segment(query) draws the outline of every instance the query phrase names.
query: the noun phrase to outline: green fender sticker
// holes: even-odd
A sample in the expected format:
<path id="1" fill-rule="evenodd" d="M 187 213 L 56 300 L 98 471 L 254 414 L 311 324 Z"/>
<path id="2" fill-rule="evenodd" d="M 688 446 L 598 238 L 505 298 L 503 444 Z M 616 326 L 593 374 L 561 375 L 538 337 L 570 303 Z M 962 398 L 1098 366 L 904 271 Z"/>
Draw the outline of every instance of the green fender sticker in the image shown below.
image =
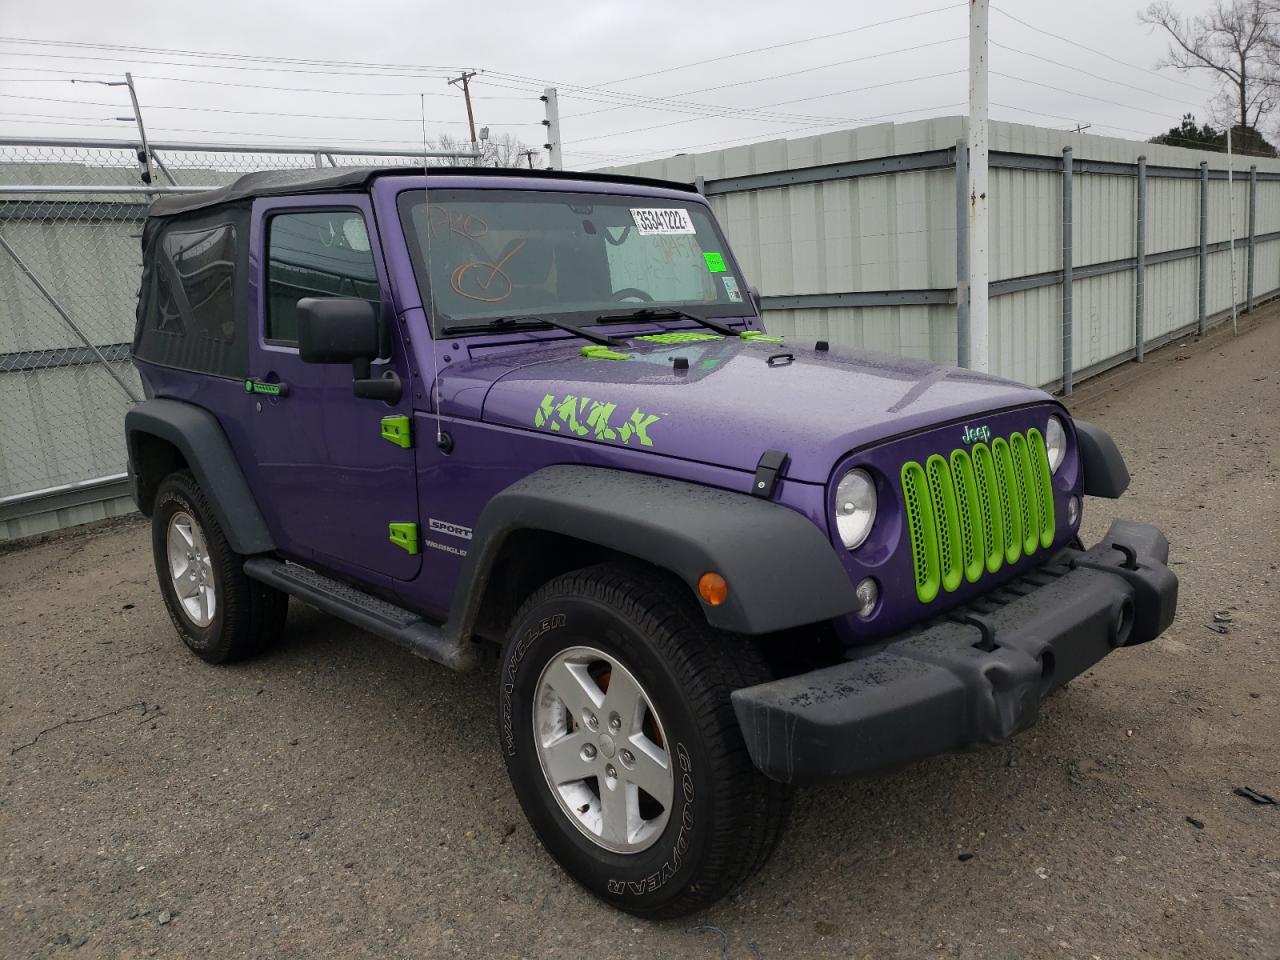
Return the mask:
<path id="1" fill-rule="evenodd" d="M 667 345 L 722 340 L 721 336 L 717 334 L 688 331 L 675 331 L 658 334 L 645 335 L 634 337 L 636 341 L 657 343 Z"/>
<path id="2" fill-rule="evenodd" d="M 628 360 L 630 355 L 615 351 L 603 345 L 589 345 L 581 347 L 581 354 L 584 358 L 602 360 Z"/>
<path id="3" fill-rule="evenodd" d="M 535 427 L 553 432 L 564 432 L 601 441 L 611 441 L 627 445 L 650 447 L 655 446 L 647 431 L 663 416 L 643 413 L 637 407 L 621 425 L 615 425 L 614 416 L 618 409 L 615 403 L 568 395 L 558 399 L 552 394 L 546 394 L 533 414 Z"/>
<path id="4" fill-rule="evenodd" d="M 721 252 L 704 252 L 703 256 L 707 266 L 708 271 L 712 273 L 722 273 L 728 271 Z"/>

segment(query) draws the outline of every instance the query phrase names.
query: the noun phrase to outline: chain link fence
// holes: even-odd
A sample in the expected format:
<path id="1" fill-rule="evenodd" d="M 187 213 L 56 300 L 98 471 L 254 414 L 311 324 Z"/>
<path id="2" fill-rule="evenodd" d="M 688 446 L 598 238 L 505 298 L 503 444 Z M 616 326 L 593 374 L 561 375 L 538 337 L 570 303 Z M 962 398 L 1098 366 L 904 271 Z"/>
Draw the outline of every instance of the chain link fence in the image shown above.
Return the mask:
<path id="1" fill-rule="evenodd" d="M 270 149 L 224 145 L 153 144 L 150 152 L 152 184 L 142 185 L 138 147 L 129 142 L 95 143 L 49 140 L 24 142 L 0 139 L 0 542 L 130 511 L 125 479 L 126 459 L 122 428 L 127 407 L 143 395 L 129 357 L 141 263 L 140 237 L 148 203 L 158 192 L 216 187 L 250 171 L 356 165 L 422 165 L 422 154 L 371 154 L 330 147 L 290 146 Z"/>

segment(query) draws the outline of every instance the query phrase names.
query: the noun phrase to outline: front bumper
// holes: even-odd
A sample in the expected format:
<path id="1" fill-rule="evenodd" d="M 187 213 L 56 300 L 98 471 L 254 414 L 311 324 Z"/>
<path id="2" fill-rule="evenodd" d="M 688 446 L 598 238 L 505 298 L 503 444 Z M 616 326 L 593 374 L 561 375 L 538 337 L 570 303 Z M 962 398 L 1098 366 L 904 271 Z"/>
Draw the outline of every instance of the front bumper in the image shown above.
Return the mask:
<path id="1" fill-rule="evenodd" d="M 735 691 L 731 697 L 752 761 L 768 777 L 785 783 L 805 783 L 864 774 L 941 753 L 1001 742 L 1036 722 L 1041 699 L 1102 659 L 1114 648 L 1148 642 L 1170 626 L 1176 609 L 1178 581 L 1167 565 L 1168 541 L 1156 527 L 1117 520 L 1100 543 L 1085 552 L 1068 548 L 1028 574 L 922 628 L 852 652 L 855 658 L 831 667 Z"/>

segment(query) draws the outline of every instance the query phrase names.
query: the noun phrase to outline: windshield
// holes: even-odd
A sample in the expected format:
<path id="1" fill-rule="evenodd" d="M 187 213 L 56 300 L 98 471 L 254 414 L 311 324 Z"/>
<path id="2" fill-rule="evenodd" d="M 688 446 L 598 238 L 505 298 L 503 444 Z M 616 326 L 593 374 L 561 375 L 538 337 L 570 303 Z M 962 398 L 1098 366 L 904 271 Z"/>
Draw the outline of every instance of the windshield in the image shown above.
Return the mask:
<path id="1" fill-rule="evenodd" d="M 501 190 L 440 190 L 430 190 L 428 206 L 421 191 L 405 191 L 399 198 L 400 213 L 424 304 L 433 304 L 432 326 L 480 325 L 500 317 L 554 316 L 587 325 L 601 314 L 622 314 L 641 307 L 675 308 L 706 317 L 741 316 L 755 311 L 744 305 L 747 289 L 732 263 L 720 232 L 703 205 L 650 197 Z"/>

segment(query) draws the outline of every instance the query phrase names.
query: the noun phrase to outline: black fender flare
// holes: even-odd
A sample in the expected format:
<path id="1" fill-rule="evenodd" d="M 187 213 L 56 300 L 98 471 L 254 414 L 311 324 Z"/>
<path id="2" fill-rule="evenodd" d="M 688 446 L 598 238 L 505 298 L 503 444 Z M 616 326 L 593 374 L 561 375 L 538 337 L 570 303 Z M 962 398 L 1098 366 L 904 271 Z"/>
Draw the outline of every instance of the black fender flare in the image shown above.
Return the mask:
<path id="1" fill-rule="evenodd" d="M 156 479 L 145 477 L 144 437 L 151 436 L 169 442 L 180 452 L 215 511 L 216 517 L 232 549 L 241 554 L 257 554 L 275 550 L 275 544 L 225 433 L 212 413 L 191 403 L 169 399 L 150 399 L 131 406 L 125 417 L 125 431 L 129 460 L 129 470 L 135 501 L 142 512 L 149 515 Z"/>
<path id="2" fill-rule="evenodd" d="M 1106 431 L 1094 424 L 1075 419 L 1074 424 L 1083 471 L 1083 492 L 1087 495 L 1114 499 L 1120 497 L 1129 486 L 1130 476 L 1122 454 L 1113 439 Z"/>
<path id="3" fill-rule="evenodd" d="M 854 588 L 831 543 L 816 525 L 797 512 L 772 501 L 690 482 L 591 466 L 557 465 L 539 469 L 494 496 L 478 517 L 470 550 L 455 589 L 452 622 L 464 635 L 476 621 L 494 564 L 508 535 L 517 530 L 547 531 L 604 547 L 666 569 L 688 585 L 712 627 L 753 636 L 824 621 L 847 613 L 858 606 Z M 720 572 L 729 586 L 725 603 L 715 607 L 700 599 L 697 584 L 707 571 Z"/>

